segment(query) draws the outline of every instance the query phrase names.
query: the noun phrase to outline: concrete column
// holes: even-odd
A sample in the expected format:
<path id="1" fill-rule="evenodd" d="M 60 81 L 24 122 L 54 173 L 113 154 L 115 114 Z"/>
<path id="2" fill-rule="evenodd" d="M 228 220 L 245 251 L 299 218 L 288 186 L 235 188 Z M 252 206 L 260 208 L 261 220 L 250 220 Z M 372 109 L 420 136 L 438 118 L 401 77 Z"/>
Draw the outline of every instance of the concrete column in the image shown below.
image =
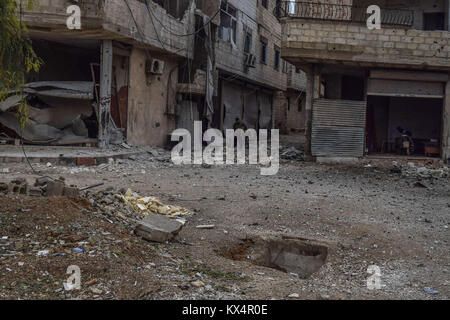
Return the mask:
<path id="1" fill-rule="evenodd" d="M 313 96 L 314 78 L 313 67 L 312 67 L 305 70 L 306 76 L 306 90 L 305 113 L 305 134 L 306 140 L 304 150 L 306 156 L 311 156 L 311 132 L 312 134 L 311 128 L 312 114 Z"/>
<path id="2" fill-rule="evenodd" d="M 443 131 L 442 144 L 442 159 L 445 161 L 449 159 L 450 157 L 450 79 L 447 83 L 445 93 L 444 103 L 443 110 L 443 128 L 442 133 Z"/>
<path id="3" fill-rule="evenodd" d="M 320 92 L 320 75 L 318 66 L 314 65 L 305 70 L 307 78 L 306 91 L 305 116 L 305 133 L 306 137 L 305 150 L 305 156 L 312 156 L 311 151 L 312 118 L 313 104 L 313 100 L 319 98 Z"/>
<path id="4" fill-rule="evenodd" d="M 106 147 L 109 143 L 109 134 L 110 116 L 111 94 L 112 72 L 113 50 L 112 40 L 103 40 L 101 48 L 100 85 L 100 100 L 98 108 L 99 130 L 98 135 L 99 143 L 99 147 Z"/>

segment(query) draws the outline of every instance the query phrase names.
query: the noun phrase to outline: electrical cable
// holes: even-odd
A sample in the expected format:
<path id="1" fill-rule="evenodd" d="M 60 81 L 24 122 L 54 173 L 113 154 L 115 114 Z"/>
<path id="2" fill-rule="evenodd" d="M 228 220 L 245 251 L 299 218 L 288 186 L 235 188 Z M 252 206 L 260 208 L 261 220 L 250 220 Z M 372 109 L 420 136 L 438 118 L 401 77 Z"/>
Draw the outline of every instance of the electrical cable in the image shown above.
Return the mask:
<path id="1" fill-rule="evenodd" d="M 183 34 L 178 34 L 174 33 L 171 29 L 167 28 L 162 21 L 158 19 L 150 9 L 148 4 L 148 0 L 146 0 L 147 4 L 147 9 L 149 12 L 153 17 L 162 27 L 162 28 L 166 30 L 172 35 L 180 37 L 186 37 L 195 35 L 201 32 L 206 26 L 210 24 L 221 11 L 221 9 L 220 9 L 200 28 L 194 32 L 193 33 Z"/>
<path id="2" fill-rule="evenodd" d="M 150 0 L 146 0 L 146 7 L 149 14 L 150 20 L 155 31 L 157 37 L 164 50 L 168 51 L 165 46 L 163 42 L 161 40 L 160 36 L 153 20 L 152 17 L 153 14 L 149 7 L 149 3 L 147 2 Z M 124 0 L 126 1 L 128 0 Z"/>

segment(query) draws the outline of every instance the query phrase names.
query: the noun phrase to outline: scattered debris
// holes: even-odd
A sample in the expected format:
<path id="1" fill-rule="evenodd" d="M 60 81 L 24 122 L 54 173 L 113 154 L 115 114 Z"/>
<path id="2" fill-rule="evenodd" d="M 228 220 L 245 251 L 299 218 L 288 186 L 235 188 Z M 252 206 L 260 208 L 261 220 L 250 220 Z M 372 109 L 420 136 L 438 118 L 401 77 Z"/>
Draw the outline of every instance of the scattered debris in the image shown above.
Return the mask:
<path id="1" fill-rule="evenodd" d="M 195 227 L 198 229 L 214 229 L 215 227 L 215 225 L 199 225 Z"/>
<path id="2" fill-rule="evenodd" d="M 47 257 L 49 254 L 49 250 L 41 250 L 37 252 L 37 256 L 40 257 Z"/>
<path id="3" fill-rule="evenodd" d="M 189 215 L 191 214 L 187 209 L 176 206 L 168 205 L 163 204 L 160 200 L 154 197 L 142 197 L 136 193 L 132 192 L 129 188 L 124 195 L 118 194 L 114 196 L 126 203 L 130 204 L 136 211 L 141 213 L 144 216 L 154 213 L 164 215 L 171 217 L 176 217 Z"/>
<path id="4" fill-rule="evenodd" d="M 145 239 L 150 241 L 163 243 L 173 239 L 180 231 L 185 224 L 177 220 L 171 219 L 166 216 L 154 214 L 146 216 L 138 225 L 135 230 L 135 233 Z"/>
<path id="5" fill-rule="evenodd" d="M 82 248 L 76 247 L 77 248 L 72 248 L 72 251 L 76 253 L 83 253 L 86 251 Z"/>
<path id="6" fill-rule="evenodd" d="M 420 181 L 416 181 L 414 184 L 414 187 L 421 188 L 429 189 L 429 188 L 424 182 Z"/>
<path id="7" fill-rule="evenodd" d="M 439 292 L 430 288 L 424 288 L 424 291 L 429 294 L 436 295 L 439 293 Z"/>
<path id="8" fill-rule="evenodd" d="M 199 280 L 191 282 L 191 285 L 198 288 L 200 287 L 204 287 L 205 285 L 205 283 Z"/>
<path id="9" fill-rule="evenodd" d="M 290 160 L 304 161 L 304 153 L 301 151 L 292 146 L 285 149 L 280 150 L 280 155 L 281 159 Z"/>

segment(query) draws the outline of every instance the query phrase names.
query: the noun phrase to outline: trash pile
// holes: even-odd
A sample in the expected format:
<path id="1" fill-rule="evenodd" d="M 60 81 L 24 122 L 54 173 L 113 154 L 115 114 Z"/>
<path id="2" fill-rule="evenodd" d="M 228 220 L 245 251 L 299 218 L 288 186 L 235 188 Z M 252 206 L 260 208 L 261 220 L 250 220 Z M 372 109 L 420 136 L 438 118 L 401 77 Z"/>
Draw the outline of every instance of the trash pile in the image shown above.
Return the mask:
<path id="1" fill-rule="evenodd" d="M 176 206 L 168 205 L 163 204 L 161 201 L 154 197 L 142 197 L 136 193 L 131 191 L 129 188 L 124 195 L 116 194 L 115 196 L 124 202 L 129 204 L 133 207 L 135 211 L 140 212 L 144 216 L 154 213 L 168 216 L 172 218 L 178 218 L 178 217 L 190 215 L 190 213 L 187 209 Z"/>
<path id="2" fill-rule="evenodd" d="M 291 160 L 304 161 L 304 153 L 294 147 L 289 147 L 285 149 L 282 149 L 280 152 L 280 157 L 283 159 L 287 160 Z"/>
<path id="3" fill-rule="evenodd" d="M 117 193 L 111 188 L 99 192 L 85 191 L 84 196 L 100 213 L 113 222 L 118 220 L 131 226 L 134 222 L 142 220 L 145 217 L 151 214 L 158 214 L 166 216 L 171 219 L 177 218 L 192 214 L 186 209 L 170 205 L 166 205 L 156 198 L 152 197 L 142 197 L 131 191 L 131 189 L 126 190 L 122 189 Z"/>

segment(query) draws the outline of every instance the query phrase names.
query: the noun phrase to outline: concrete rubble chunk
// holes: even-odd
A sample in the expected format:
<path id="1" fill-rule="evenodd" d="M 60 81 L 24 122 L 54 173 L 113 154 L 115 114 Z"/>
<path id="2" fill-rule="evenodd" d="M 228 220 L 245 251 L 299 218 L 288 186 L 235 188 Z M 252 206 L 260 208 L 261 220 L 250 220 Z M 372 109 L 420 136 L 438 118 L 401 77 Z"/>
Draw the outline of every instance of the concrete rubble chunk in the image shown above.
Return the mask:
<path id="1" fill-rule="evenodd" d="M 32 196 L 36 196 L 37 197 L 42 196 L 42 189 L 39 187 L 30 187 L 28 191 L 28 195 Z"/>
<path id="2" fill-rule="evenodd" d="M 34 186 L 36 187 L 41 186 L 43 186 L 47 184 L 52 180 L 48 177 L 40 177 L 36 179 Z"/>
<path id="3" fill-rule="evenodd" d="M 65 186 L 63 189 L 63 195 L 68 197 L 77 198 L 80 196 L 80 192 L 78 188 L 74 187 L 69 187 Z"/>
<path id="4" fill-rule="evenodd" d="M 6 193 L 4 194 L 8 193 L 9 189 L 9 187 L 7 183 L 0 182 L 0 193 Z"/>
<path id="5" fill-rule="evenodd" d="M 65 183 L 61 181 L 50 181 L 47 183 L 47 187 L 46 196 L 49 197 L 58 196 L 62 196 L 64 191 L 65 185 Z"/>
<path id="6" fill-rule="evenodd" d="M 184 225 L 180 222 L 163 215 L 154 214 L 150 214 L 145 217 L 138 225 L 135 230 L 136 235 L 143 237 L 145 239 L 150 241 L 163 243 L 167 241 L 171 240 L 179 233 L 183 226 Z"/>

